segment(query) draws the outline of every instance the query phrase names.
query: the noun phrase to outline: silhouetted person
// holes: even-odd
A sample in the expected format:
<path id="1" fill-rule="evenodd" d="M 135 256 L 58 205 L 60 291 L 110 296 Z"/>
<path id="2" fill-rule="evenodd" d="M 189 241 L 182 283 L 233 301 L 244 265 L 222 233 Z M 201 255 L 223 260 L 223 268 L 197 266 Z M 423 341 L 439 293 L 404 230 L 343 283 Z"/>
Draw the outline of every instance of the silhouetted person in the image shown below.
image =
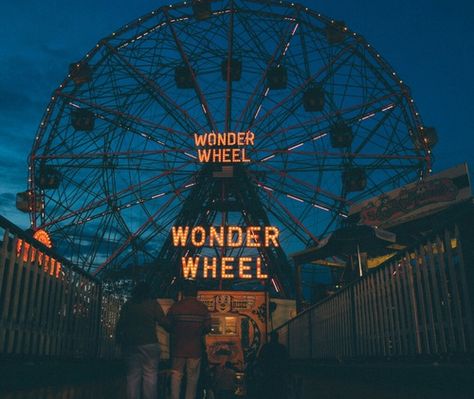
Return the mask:
<path id="1" fill-rule="evenodd" d="M 157 377 L 160 349 L 156 334 L 156 323 L 166 326 L 164 313 L 159 303 L 151 297 L 151 289 L 147 283 L 141 282 L 136 285 L 132 292 L 131 298 L 122 306 L 116 332 L 117 342 L 121 345 L 127 364 L 127 399 L 157 399 Z"/>
<path id="2" fill-rule="evenodd" d="M 258 361 L 262 374 L 262 398 L 282 399 L 286 399 L 287 395 L 287 385 L 289 369 L 288 353 L 286 347 L 278 342 L 278 333 L 274 330 L 270 336 L 270 342 L 263 345 L 259 353 Z"/>
<path id="3" fill-rule="evenodd" d="M 200 371 L 202 354 L 202 344 L 203 336 L 211 330 L 210 315 L 207 306 L 197 299 L 197 288 L 194 282 L 190 281 L 185 281 L 183 285 L 183 299 L 172 305 L 168 312 L 167 317 L 170 323 L 172 372 L 171 381 L 171 399 L 180 399 L 180 391 L 184 370 L 186 370 L 186 390 L 185 399 L 196 399 L 196 389 Z"/>
<path id="4" fill-rule="evenodd" d="M 230 399 L 234 398 L 235 386 L 236 373 L 232 366 L 231 362 L 227 361 L 224 365 L 221 364 L 217 366 L 214 372 L 214 385 L 215 399 Z"/>

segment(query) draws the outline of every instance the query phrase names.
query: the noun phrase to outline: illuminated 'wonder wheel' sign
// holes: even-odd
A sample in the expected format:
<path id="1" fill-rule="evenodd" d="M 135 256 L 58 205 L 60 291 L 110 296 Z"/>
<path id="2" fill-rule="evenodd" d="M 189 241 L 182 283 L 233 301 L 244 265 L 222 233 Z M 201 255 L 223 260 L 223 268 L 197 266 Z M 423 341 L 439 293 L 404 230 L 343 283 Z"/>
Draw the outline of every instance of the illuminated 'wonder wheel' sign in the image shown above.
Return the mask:
<path id="1" fill-rule="evenodd" d="M 350 204 L 413 180 L 430 171 L 430 130 L 424 127 L 405 84 L 378 53 L 364 39 L 343 25 L 297 4 L 273 1 L 228 0 L 181 3 L 162 7 L 121 28 L 104 39 L 81 60 L 71 66 L 69 75 L 57 88 L 41 122 L 30 158 L 29 190 L 44 203 L 44 210 L 32 209 L 32 225 L 47 228 L 63 254 L 88 271 L 108 279 L 152 272 L 155 283 L 164 291 L 178 275 L 197 273 L 211 288 L 217 280 L 228 286 L 259 284 L 258 272 L 277 290 L 291 290 L 291 269 L 284 254 L 313 244 L 345 218 Z M 190 229 L 184 241 L 174 241 L 173 228 Z M 265 244 L 265 227 L 274 227 L 279 235 Z M 264 245 L 252 247 L 256 240 Z M 237 228 L 228 236 L 231 225 Z"/>

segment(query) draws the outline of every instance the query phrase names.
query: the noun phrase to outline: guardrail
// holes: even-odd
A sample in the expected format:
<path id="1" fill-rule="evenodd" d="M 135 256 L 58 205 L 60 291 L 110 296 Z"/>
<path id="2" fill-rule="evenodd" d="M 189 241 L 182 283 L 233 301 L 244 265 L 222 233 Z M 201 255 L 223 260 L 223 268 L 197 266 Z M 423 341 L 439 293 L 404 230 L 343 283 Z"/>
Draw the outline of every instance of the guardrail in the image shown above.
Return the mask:
<path id="1" fill-rule="evenodd" d="M 448 228 L 444 233 L 410 249 L 397 259 L 389 261 L 377 269 L 305 311 L 278 329 L 281 342 L 287 345 L 291 359 L 312 360 L 430 356 L 443 356 L 451 354 L 474 354 L 474 339 L 473 318 L 470 295 L 474 295 L 467 283 L 466 268 L 458 226 L 452 232 Z"/>
<path id="2" fill-rule="evenodd" d="M 4 218 L 0 216 L 0 302 L 0 356 L 50 357 L 75 358 L 114 357 L 118 354 L 114 339 L 115 322 L 121 303 L 119 299 L 109 296 L 103 296 L 100 282 L 55 253 Z"/>

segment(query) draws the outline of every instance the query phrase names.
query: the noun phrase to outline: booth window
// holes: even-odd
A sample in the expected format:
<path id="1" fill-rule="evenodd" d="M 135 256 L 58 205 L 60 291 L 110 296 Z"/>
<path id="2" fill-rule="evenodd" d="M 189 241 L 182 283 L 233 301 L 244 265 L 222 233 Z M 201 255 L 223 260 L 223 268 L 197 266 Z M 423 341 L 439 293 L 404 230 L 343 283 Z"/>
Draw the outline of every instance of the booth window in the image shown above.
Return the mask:
<path id="1" fill-rule="evenodd" d="M 237 324 L 238 318 L 234 316 L 221 316 L 217 317 L 212 317 L 211 322 L 211 330 L 210 335 L 237 335 L 238 333 L 237 328 Z"/>

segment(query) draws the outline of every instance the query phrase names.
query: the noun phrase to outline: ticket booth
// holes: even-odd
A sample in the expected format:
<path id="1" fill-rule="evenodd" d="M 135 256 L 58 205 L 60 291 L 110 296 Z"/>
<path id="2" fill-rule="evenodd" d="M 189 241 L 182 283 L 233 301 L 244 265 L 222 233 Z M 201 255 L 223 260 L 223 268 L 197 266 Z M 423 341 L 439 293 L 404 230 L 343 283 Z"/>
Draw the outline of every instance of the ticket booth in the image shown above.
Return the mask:
<path id="1" fill-rule="evenodd" d="M 206 304 L 211 314 L 211 331 L 206 337 L 206 344 L 209 364 L 222 364 L 229 360 L 237 370 L 245 370 L 247 364 L 255 359 L 261 346 L 265 343 L 267 332 L 268 306 L 268 300 L 266 292 L 240 291 L 200 291 L 197 298 Z"/>

